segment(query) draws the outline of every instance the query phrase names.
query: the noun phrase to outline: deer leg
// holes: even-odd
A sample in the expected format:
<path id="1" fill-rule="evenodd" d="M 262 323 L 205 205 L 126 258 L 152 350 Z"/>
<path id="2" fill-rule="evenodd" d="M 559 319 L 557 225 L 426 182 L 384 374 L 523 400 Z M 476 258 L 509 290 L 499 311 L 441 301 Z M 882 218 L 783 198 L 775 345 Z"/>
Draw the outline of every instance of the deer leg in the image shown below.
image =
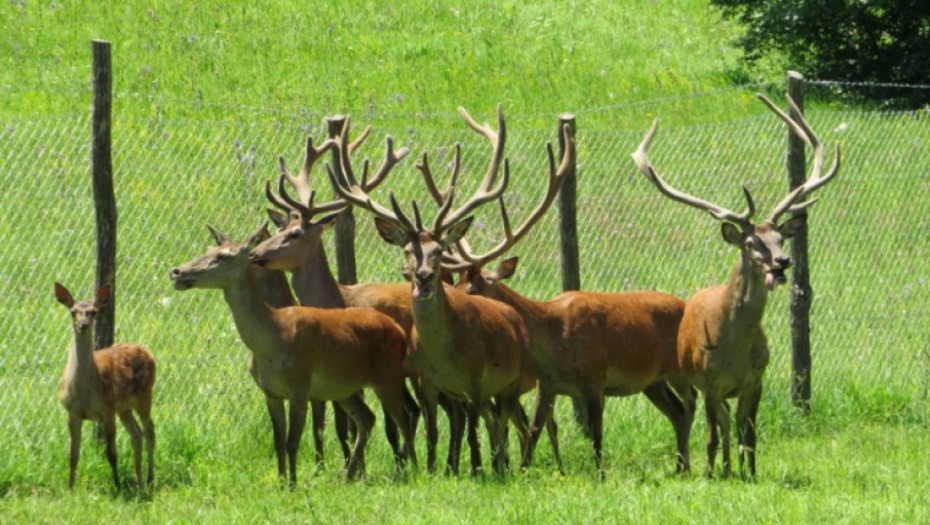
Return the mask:
<path id="1" fill-rule="evenodd" d="M 277 460 L 278 470 L 279 475 L 282 479 L 286 477 L 286 415 L 283 401 L 266 395 L 266 404 L 272 424 L 273 436 L 273 444 Z"/>
<path id="2" fill-rule="evenodd" d="M 345 411 L 355 424 L 356 432 L 356 439 L 346 469 L 347 480 L 353 480 L 365 475 L 365 448 L 375 421 L 375 415 L 360 396 L 356 394 L 345 400 L 339 401 L 338 405 Z"/>
<path id="3" fill-rule="evenodd" d="M 393 445 L 395 452 L 395 461 L 398 472 L 404 472 L 406 457 L 408 453 L 412 466 L 417 467 L 416 452 L 414 446 L 414 431 L 411 425 L 412 421 L 409 396 L 403 381 L 384 387 L 375 389 L 375 393 L 381 402 L 385 417 L 385 427 L 393 428 Z M 397 434 L 398 426 L 404 440 L 404 448 L 402 452 L 397 442 Z"/>
<path id="4" fill-rule="evenodd" d="M 151 484 L 154 480 L 154 458 L 155 436 L 154 424 L 151 418 L 151 395 L 142 399 L 136 408 L 142 427 L 143 435 L 145 440 L 148 464 L 147 480 L 147 484 Z"/>
<path id="5" fill-rule="evenodd" d="M 554 458 L 556 462 L 559 474 L 564 475 L 564 471 L 559 449 L 558 428 L 554 415 L 550 413 L 550 415 L 546 423 L 547 434 L 551 445 Z"/>
<path id="6" fill-rule="evenodd" d="M 707 452 L 708 464 L 706 468 L 707 477 L 713 477 L 714 464 L 718 446 L 722 445 L 721 453 L 723 461 L 723 477 L 729 476 L 729 459 L 728 455 L 729 437 L 729 412 L 727 403 L 723 400 L 718 400 L 710 394 L 705 392 L 705 412 L 708 430 Z"/>
<path id="7" fill-rule="evenodd" d="M 350 428 L 350 419 L 343 408 L 338 404 L 334 402 L 333 406 L 334 416 L 334 424 L 337 436 L 344 458 L 346 466 L 351 458 L 352 453 L 349 445 L 351 429 Z"/>
<path id="8" fill-rule="evenodd" d="M 133 461 L 135 477 L 137 486 L 142 487 L 142 430 L 132 414 L 131 409 L 126 409 L 118 414 L 120 419 L 130 436 L 131 444 L 133 452 Z"/>
<path id="9" fill-rule="evenodd" d="M 305 428 L 308 405 L 307 395 L 303 393 L 291 395 L 289 405 L 287 442 L 286 446 L 290 471 L 289 480 L 292 487 L 296 485 L 297 458 L 300 443 Z"/>
<path id="10" fill-rule="evenodd" d="M 106 449 L 106 457 L 111 467 L 116 488 L 119 490 L 120 486 L 120 482 L 118 470 L 117 455 L 115 440 L 115 418 L 112 413 L 101 421 L 105 435 Z"/>
<path id="11" fill-rule="evenodd" d="M 483 467 L 481 459 L 480 444 L 477 430 L 480 410 L 478 406 L 469 401 L 464 403 L 465 413 L 465 421 L 467 425 L 467 437 L 469 445 L 471 458 L 471 471 L 473 476 L 477 476 L 483 472 Z"/>
<path id="12" fill-rule="evenodd" d="M 414 392 L 418 399 L 422 411 L 426 436 L 427 460 L 427 469 L 430 473 L 435 472 L 436 456 L 436 447 L 438 440 L 437 410 L 437 400 L 438 392 L 422 383 L 422 378 L 415 385 Z"/>
<path id="13" fill-rule="evenodd" d="M 603 426 L 604 396 L 602 392 L 589 392 L 584 395 L 584 401 L 587 407 L 591 440 L 595 458 L 595 462 L 599 477 L 603 480 L 605 473 L 603 469 L 603 455 L 602 448 Z"/>
<path id="14" fill-rule="evenodd" d="M 68 420 L 68 425 L 70 437 L 69 472 L 69 488 L 73 489 L 75 484 L 76 470 L 80 456 L 82 428 L 83 421 L 75 415 L 69 413 Z"/>
<path id="15" fill-rule="evenodd" d="M 446 413 L 450 428 L 449 443 L 447 455 L 447 465 L 446 472 L 457 476 L 460 471 L 460 463 L 462 444 L 466 426 L 466 421 L 467 417 L 465 404 L 460 400 L 454 399 L 445 394 L 440 394 L 438 400 Z"/>
<path id="16" fill-rule="evenodd" d="M 324 433 L 326 409 L 326 403 L 321 401 L 310 401 L 311 413 L 311 427 L 314 441 L 315 459 L 317 466 L 324 466 Z"/>
<path id="17" fill-rule="evenodd" d="M 756 431 L 755 423 L 762 392 L 761 382 L 757 387 L 742 396 L 738 401 L 736 413 L 736 422 L 738 437 L 740 473 L 745 477 L 744 468 L 744 461 L 748 464 L 749 476 L 754 478 L 756 473 L 755 466 Z"/>
<path id="18" fill-rule="evenodd" d="M 405 457 L 399 441 L 398 424 L 396 420 L 386 405 L 384 400 L 381 400 L 382 406 L 382 411 L 384 422 L 384 429 L 386 438 L 392 450 L 395 462 L 395 467 L 398 473 L 405 471 Z"/>
<path id="19" fill-rule="evenodd" d="M 498 450 L 496 451 L 500 456 L 503 470 L 502 474 L 509 470 L 510 465 L 509 458 L 509 422 L 513 414 L 517 412 L 522 412 L 522 407 L 520 404 L 520 386 L 519 382 L 514 382 L 512 386 L 505 389 L 496 396 L 496 415 L 498 427 L 499 439 Z M 526 442 L 528 438 L 526 431 L 526 425 L 522 429 L 518 429 L 521 442 Z M 527 417 L 523 414 L 524 422 Z"/>
<path id="20" fill-rule="evenodd" d="M 685 402 L 680 401 L 666 381 L 660 381 L 647 387 L 643 392 L 647 397 L 671 422 L 675 433 L 678 452 L 676 471 L 680 473 L 690 470 L 689 461 L 688 443 L 693 416 L 693 412 L 689 413 Z"/>
<path id="21" fill-rule="evenodd" d="M 531 465 L 534 452 L 539 440 L 544 421 L 548 426 L 548 421 L 552 420 L 551 414 L 553 409 L 555 398 L 555 394 L 548 384 L 538 381 L 533 420 L 529 428 L 529 434 L 527 447 L 523 454 L 521 467 L 527 468 Z M 557 457 L 560 471 L 561 471 L 561 460 Z"/>

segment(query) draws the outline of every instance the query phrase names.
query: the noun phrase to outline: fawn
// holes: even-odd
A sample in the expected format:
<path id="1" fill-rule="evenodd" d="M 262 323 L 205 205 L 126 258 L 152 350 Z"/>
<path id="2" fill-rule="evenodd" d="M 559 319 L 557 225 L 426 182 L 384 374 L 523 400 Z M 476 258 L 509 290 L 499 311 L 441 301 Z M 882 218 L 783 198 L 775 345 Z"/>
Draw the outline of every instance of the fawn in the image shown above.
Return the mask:
<path id="1" fill-rule="evenodd" d="M 112 470 L 115 486 L 120 487 L 115 442 L 115 415 L 117 414 L 131 436 L 136 482 L 141 486 L 142 440 L 144 433 L 148 459 L 147 483 L 152 483 L 154 476 L 153 454 L 155 441 L 154 426 L 150 416 L 153 386 L 155 378 L 155 363 L 151 354 L 141 345 L 130 343 L 120 343 L 97 351 L 93 350 L 93 323 L 98 310 L 110 300 L 112 288 L 108 283 L 99 289 L 93 302 L 74 300 L 66 287 L 55 282 L 55 298 L 71 312 L 75 341 L 60 383 L 59 400 L 68 412 L 68 425 L 70 433 L 70 460 L 69 487 L 74 488 L 76 467 L 80 456 L 82 424 L 85 419 L 102 423 L 106 440 L 106 456 Z M 139 415 L 142 424 L 141 428 L 132 413 L 133 409 Z"/>

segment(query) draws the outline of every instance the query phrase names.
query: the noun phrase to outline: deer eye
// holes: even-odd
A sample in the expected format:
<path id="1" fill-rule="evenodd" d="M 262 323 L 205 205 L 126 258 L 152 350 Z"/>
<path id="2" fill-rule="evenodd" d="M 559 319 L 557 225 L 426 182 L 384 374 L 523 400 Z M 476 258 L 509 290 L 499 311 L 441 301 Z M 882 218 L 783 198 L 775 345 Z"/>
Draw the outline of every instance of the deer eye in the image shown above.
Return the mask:
<path id="1" fill-rule="evenodd" d="M 287 234 L 287 239 L 291 240 L 299 238 L 303 233 L 302 229 L 298 228 L 296 228 L 292 230 Z"/>

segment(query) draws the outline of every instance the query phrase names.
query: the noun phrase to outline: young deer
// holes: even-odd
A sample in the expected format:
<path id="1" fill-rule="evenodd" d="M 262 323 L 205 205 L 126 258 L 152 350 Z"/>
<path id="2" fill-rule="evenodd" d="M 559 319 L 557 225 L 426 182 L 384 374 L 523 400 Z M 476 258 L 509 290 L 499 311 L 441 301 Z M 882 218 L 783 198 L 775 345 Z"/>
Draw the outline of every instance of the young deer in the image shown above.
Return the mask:
<path id="1" fill-rule="evenodd" d="M 240 336 L 253 355 L 253 376 L 265 394 L 272 425 L 279 475 L 286 476 L 284 457 L 286 451 L 291 485 L 296 483 L 297 454 L 306 420 L 308 399 L 337 401 L 355 423 L 357 430 L 356 439 L 347 468 L 347 477 L 352 480 L 364 474 L 364 451 L 375 416 L 356 392 L 370 386 L 403 434 L 407 456 L 416 467 L 413 432 L 404 394 L 403 360 L 405 353 L 404 332 L 389 318 L 369 308 L 325 309 L 298 306 L 275 309 L 266 304 L 256 282 L 256 272 L 266 271 L 249 263 L 249 253 L 268 235 L 263 227 L 241 243 L 211 229 L 218 245 L 208 249 L 205 255 L 172 269 L 170 275 L 178 291 L 194 288 L 222 289 Z M 285 420 L 284 400 L 290 403 L 289 424 Z"/>
<path id="2" fill-rule="evenodd" d="M 465 234 L 474 219 L 467 215 L 482 204 L 498 198 L 506 187 L 510 175 L 505 164 L 503 179 L 496 189 L 492 187 L 503 158 L 503 126 L 497 134 L 486 127 L 479 127 L 495 146 L 490 165 L 479 190 L 465 204 L 452 211 L 453 195 L 450 191 L 430 230 L 424 227 L 417 207 L 414 201 L 415 224 L 404 214 L 391 193 L 392 211 L 375 203 L 363 189 L 351 168 L 347 151 L 340 139 L 335 142 L 341 157 L 339 174 L 330 169 L 330 176 L 341 196 L 351 203 L 369 210 L 376 215 L 375 222 L 380 234 L 386 242 L 403 248 L 406 256 L 405 273 L 410 279 L 414 325 L 410 343 L 410 359 L 422 378 L 436 390 L 465 401 L 470 420 L 475 421 L 479 412 L 485 421 L 491 438 L 493 465 L 499 475 L 507 469 L 507 421 L 518 404 L 528 342 L 525 325 L 517 312 L 507 305 L 480 297 L 469 296 L 443 284 L 441 263 L 444 253 Z M 498 106 L 498 122 L 503 124 L 502 110 Z M 471 444 L 473 455 L 477 452 L 477 442 Z"/>
<path id="3" fill-rule="evenodd" d="M 704 394 L 708 433 L 706 474 L 712 476 L 716 452 L 722 436 L 723 476 L 730 476 L 730 409 L 726 399 L 737 397 L 736 417 L 740 470 L 743 474 L 746 462 L 750 476 L 755 476 L 756 416 L 762 392 L 762 379 L 769 360 L 769 347 L 761 324 L 769 291 L 786 282 L 785 270 L 791 266 L 790 258 L 783 248 L 784 241 L 793 236 L 804 223 L 806 215 L 798 214 L 817 200 L 800 200 L 834 178 L 840 166 L 840 152 L 837 146 L 835 161 L 829 172 L 823 176 L 823 153 L 821 145 L 790 96 L 787 101 L 797 118 L 796 122 L 759 93 L 759 98 L 799 137 L 812 147 L 814 154 L 813 168 L 806 182 L 788 194 L 761 224 L 750 221 L 756 207 L 748 189 L 742 188 L 749 208 L 745 213 L 737 213 L 678 191 L 670 186 L 660 177 L 646 154 L 657 129 L 656 120 L 633 156 L 636 165 L 665 196 L 709 213 L 722 223 L 722 234 L 725 241 L 740 250 L 740 257 L 727 284 L 700 290 L 688 301 L 678 333 L 678 361 L 687 378 Z M 786 212 L 794 216 L 780 225 L 777 219 Z"/>
<path id="4" fill-rule="evenodd" d="M 59 400 L 67 411 L 70 440 L 69 487 L 74 488 L 76 468 L 80 457 L 82 425 L 84 419 L 101 422 L 105 434 L 107 459 L 111 467 L 116 488 L 120 487 L 115 440 L 115 418 L 117 414 L 131 436 L 135 476 L 138 485 L 142 486 L 142 441 L 144 435 L 148 462 L 147 484 L 154 480 L 154 466 L 153 457 L 155 441 L 154 425 L 151 418 L 152 393 L 156 367 L 152 355 L 139 344 L 121 343 L 94 352 L 93 345 L 93 323 L 98 310 L 110 300 L 111 287 L 108 283 L 97 291 L 94 302 L 75 301 L 66 287 L 56 282 L 54 288 L 55 298 L 70 310 L 75 340 L 60 383 Z M 137 412 L 142 424 L 141 429 L 132 412 Z"/>

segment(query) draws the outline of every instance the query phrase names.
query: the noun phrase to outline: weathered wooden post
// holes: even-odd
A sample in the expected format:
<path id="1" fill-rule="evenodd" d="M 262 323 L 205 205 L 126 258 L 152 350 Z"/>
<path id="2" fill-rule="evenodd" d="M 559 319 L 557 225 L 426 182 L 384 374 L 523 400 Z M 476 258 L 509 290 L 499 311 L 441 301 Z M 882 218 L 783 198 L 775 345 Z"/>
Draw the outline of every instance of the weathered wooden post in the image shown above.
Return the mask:
<path id="1" fill-rule="evenodd" d="M 793 260 L 791 293 L 790 299 L 792 355 L 792 380 L 791 389 L 792 403 L 805 411 L 810 411 L 811 391 L 811 370 L 812 364 L 810 344 L 810 321 L 809 317 L 813 296 L 809 278 L 808 239 L 808 231 L 806 223 L 791 240 L 791 255 Z M 789 130 L 788 139 L 787 165 L 790 188 L 793 189 L 804 183 L 806 176 L 806 154 L 804 141 Z M 803 88 L 803 77 L 799 72 L 789 71 L 787 83 L 788 94 L 795 102 L 798 108 L 803 112 L 804 93 Z M 791 111 L 789 116 L 797 121 L 800 116 Z"/>
<path id="2" fill-rule="evenodd" d="M 562 285 L 563 291 L 580 290 L 580 270 L 577 227 L 577 174 L 575 158 L 571 164 L 559 191 L 559 206 L 562 273 Z M 566 146 L 563 131 L 564 126 L 568 125 L 570 136 L 574 139 L 576 132 L 576 123 L 574 114 L 565 113 L 559 116 L 558 141 L 560 159 L 564 154 Z"/>
<path id="3" fill-rule="evenodd" d="M 339 284 L 357 284 L 357 271 L 354 241 L 355 241 L 355 220 L 352 207 L 348 206 L 337 218 L 334 226 L 335 240 L 335 248 L 337 267 L 337 276 Z M 335 115 L 324 118 L 327 124 L 329 138 L 335 138 L 340 135 L 346 120 L 345 115 Z M 338 174 L 341 164 L 341 160 L 336 148 L 332 148 L 332 156 L 333 168 Z"/>
<path id="4" fill-rule="evenodd" d="M 113 345 L 114 340 L 116 292 L 116 269 L 117 213 L 112 174 L 111 139 L 112 77 L 110 43 L 95 39 L 92 43 L 93 67 L 93 106 L 92 119 L 93 135 L 91 152 L 93 189 L 96 217 L 97 241 L 96 290 L 108 282 L 114 286 L 111 300 L 97 313 L 95 329 L 95 348 L 99 349 Z"/>

